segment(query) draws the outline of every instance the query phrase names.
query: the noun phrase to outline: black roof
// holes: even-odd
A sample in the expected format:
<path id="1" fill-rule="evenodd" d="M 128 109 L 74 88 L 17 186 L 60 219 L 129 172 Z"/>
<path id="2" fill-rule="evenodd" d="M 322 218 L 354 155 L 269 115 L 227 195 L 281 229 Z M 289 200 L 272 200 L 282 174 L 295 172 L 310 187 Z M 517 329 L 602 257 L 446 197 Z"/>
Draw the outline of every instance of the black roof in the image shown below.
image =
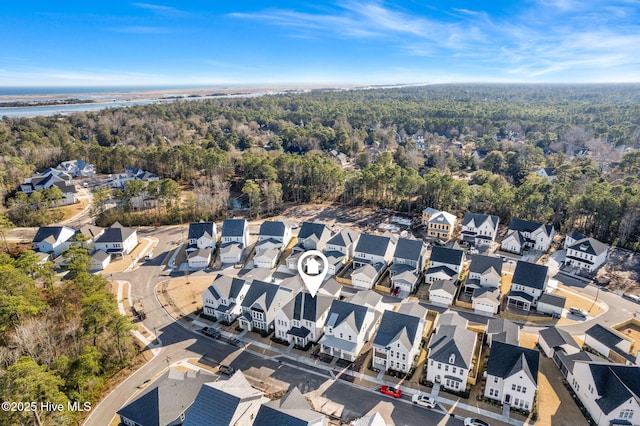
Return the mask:
<path id="1" fill-rule="evenodd" d="M 585 332 L 586 335 L 591 337 L 602 343 L 609 348 L 613 348 L 615 346 L 624 339 L 616 334 L 611 330 L 599 324 L 595 324 Z"/>
<path id="2" fill-rule="evenodd" d="M 569 237 L 576 241 L 581 240 L 588 237 L 584 234 L 576 230 L 574 230 L 567 234 L 567 237 Z"/>
<path id="3" fill-rule="evenodd" d="M 524 371 L 531 378 L 533 382 L 537 384 L 538 379 L 539 357 L 539 351 L 533 350 L 497 341 L 494 341 L 492 345 L 487 367 L 487 374 L 505 379 L 520 371 Z"/>
<path id="4" fill-rule="evenodd" d="M 539 303 L 547 304 L 553 306 L 564 308 L 566 303 L 566 298 L 562 296 L 552 295 L 553 294 L 544 293 L 540 298 L 538 302 Z"/>
<path id="5" fill-rule="evenodd" d="M 132 234 L 136 232 L 134 228 L 126 228 L 122 226 L 119 222 L 115 222 L 111 227 L 105 229 L 104 233 L 96 239 L 96 243 L 104 243 L 123 242 L 129 238 Z"/>
<path id="6" fill-rule="evenodd" d="M 331 327 L 336 327 L 344 321 L 348 317 L 353 313 L 354 319 L 354 325 L 357 331 L 359 331 L 363 325 L 364 319 L 368 309 L 366 306 L 360 305 L 338 300 L 334 300 L 331 305 L 327 319 L 325 324 Z"/>
<path id="7" fill-rule="evenodd" d="M 547 277 L 548 267 L 546 266 L 524 261 L 518 261 L 513 276 L 512 283 L 522 285 L 531 288 L 541 290 L 545 288 L 547 281 Z"/>
<path id="8" fill-rule="evenodd" d="M 215 222 L 199 222 L 197 223 L 190 223 L 188 233 L 188 238 L 189 240 L 193 239 L 197 239 L 201 237 L 207 232 L 212 238 L 215 238 L 214 235 Z"/>
<path id="9" fill-rule="evenodd" d="M 283 237 L 285 232 L 285 226 L 284 222 L 280 221 L 266 221 L 261 224 L 259 231 L 259 236 L 279 236 Z"/>
<path id="10" fill-rule="evenodd" d="M 462 225 L 465 226 L 472 221 L 474 222 L 475 226 L 478 226 L 485 222 L 488 218 L 490 220 L 495 229 L 499 222 L 499 217 L 495 215 L 480 214 L 472 213 L 465 213 L 462 221 Z"/>
<path id="11" fill-rule="evenodd" d="M 329 232 L 329 229 L 324 224 L 312 222 L 303 222 L 299 231 L 298 236 L 299 240 L 308 238 L 309 236 L 314 235 L 320 240 L 325 232 Z"/>
<path id="12" fill-rule="evenodd" d="M 39 228 L 37 232 L 32 241 L 35 243 L 41 242 L 50 237 L 54 238 L 57 241 L 61 232 L 66 227 L 62 226 L 44 226 Z"/>
<path id="13" fill-rule="evenodd" d="M 592 238 L 586 238 L 576 242 L 568 248 L 581 252 L 588 254 L 594 255 L 598 255 L 608 250 L 608 245 Z M 584 261 L 584 259 L 580 259 L 578 260 Z"/>
<path id="14" fill-rule="evenodd" d="M 633 398 L 637 398 L 640 393 L 640 369 L 636 366 L 631 366 L 616 364 L 593 363 L 589 365 L 596 389 L 597 393 L 600 397 L 595 401 L 602 410 L 607 415 L 617 408 L 627 400 Z"/>
<path id="15" fill-rule="evenodd" d="M 503 262 L 501 258 L 497 257 L 477 254 L 473 254 L 471 257 L 471 261 L 469 269 L 469 272 L 482 273 L 486 271 L 492 267 L 496 270 L 499 275 L 501 275 Z"/>
<path id="16" fill-rule="evenodd" d="M 539 228 L 543 225 L 541 222 L 537 222 L 516 218 L 512 218 L 509 225 L 509 230 L 514 230 L 531 233 Z"/>
<path id="17" fill-rule="evenodd" d="M 245 231 L 246 219 L 228 219 L 223 222 L 222 229 L 222 236 L 243 236 Z"/>
<path id="18" fill-rule="evenodd" d="M 462 262 L 464 253 L 463 250 L 456 249 L 444 247 L 434 246 L 431 252 L 430 261 L 437 262 L 454 265 L 460 265 Z"/>
<path id="19" fill-rule="evenodd" d="M 567 331 L 554 327 L 549 327 L 545 329 L 540 331 L 539 334 L 540 338 L 544 339 L 544 340 L 550 348 L 556 348 L 563 345 L 567 344 L 577 349 L 580 349 L 580 347 L 575 341 L 571 335 Z"/>
<path id="20" fill-rule="evenodd" d="M 356 248 L 356 252 L 371 254 L 375 255 L 382 256 L 386 253 L 387 248 L 391 240 L 388 236 L 382 236 L 367 234 L 362 234 L 359 239 Z"/>
<path id="21" fill-rule="evenodd" d="M 421 240 L 410 239 L 404 238 L 399 238 L 394 254 L 394 258 L 411 260 L 418 261 L 425 247 Z"/>
<path id="22" fill-rule="evenodd" d="M 385 310 L 380 323 L 374 342 L 374 344 L 385 347 L 404 329 L 406 330 L 407 336 L 410 343 L 413 343 L 421 320 L 421 318 L 415 316 L 388 310 Z"/>
<path id="23" fill-rule="evenodd" d="M 280 287 L 278 285 L 258 280 L 254 280 L 251 284 L 244 299 L 241 304 L 245 307 L 251 307 L 260 297 L 264 295 L 265 299 L 264 299 L 266 306 L 262 307 L 266 310 L 269 309 Z"/>

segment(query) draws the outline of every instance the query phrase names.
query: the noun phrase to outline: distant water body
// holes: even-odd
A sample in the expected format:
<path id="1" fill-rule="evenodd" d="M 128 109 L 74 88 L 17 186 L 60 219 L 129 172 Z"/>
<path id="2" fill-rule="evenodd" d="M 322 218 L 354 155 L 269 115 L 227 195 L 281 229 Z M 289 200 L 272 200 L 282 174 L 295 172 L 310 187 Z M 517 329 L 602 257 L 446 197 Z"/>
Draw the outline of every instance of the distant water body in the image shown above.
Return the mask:
<path id="1" fill-rule="evenodd" d="M 15 96 L 54 95 L 58 96 L 63 95 L 92 94 L 102 94 L 116 92 L 141 92 L 182 90 L 195 89 L 206 89 L 211 88 L 215 90 L 216 86 L 141 86 L 137 87 L 131 86 L 104 86 L 88 87 L 84 86 L 78 87 L 57 87 L 40 86 L 36 87 L 0 87 L 0 98 L 3 96 Z"/>

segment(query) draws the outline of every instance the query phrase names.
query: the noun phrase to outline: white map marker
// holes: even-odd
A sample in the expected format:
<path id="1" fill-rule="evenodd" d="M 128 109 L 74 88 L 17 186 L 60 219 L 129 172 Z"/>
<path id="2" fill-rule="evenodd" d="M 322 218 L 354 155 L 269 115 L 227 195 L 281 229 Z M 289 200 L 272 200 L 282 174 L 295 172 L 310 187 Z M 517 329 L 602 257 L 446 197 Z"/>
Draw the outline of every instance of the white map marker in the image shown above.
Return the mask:
<path id="1" fill-rule="evenodd" d="M 305 285 L 312 297 L 315 297 L 322 283 L 328 272 L 328 261 L 324 254 L 316 250 L 311 250 L 303 253 L 299 258 L 297 266 L 298 271 Z"/>

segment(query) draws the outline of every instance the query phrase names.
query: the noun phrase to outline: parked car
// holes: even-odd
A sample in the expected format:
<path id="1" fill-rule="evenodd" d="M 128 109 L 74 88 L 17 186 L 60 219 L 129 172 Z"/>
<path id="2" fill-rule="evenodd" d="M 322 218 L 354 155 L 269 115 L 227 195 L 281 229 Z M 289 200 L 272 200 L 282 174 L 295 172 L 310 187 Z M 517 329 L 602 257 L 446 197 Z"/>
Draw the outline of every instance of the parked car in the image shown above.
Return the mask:
<path id="1" fill-rule="evenodd" d="M 400 291 L 400 287 L 395 287 L 392 293 L 392 296 L 397 297 Z"/>
<path id="2" fill-rule="evenodd" d="M 472 418 L 468 417 L 470 418 L 465 418 L 464 423 L 465 426 L 490 426 L 490 424 L 483 420 L 475 418 Z"/>
<path id="3" fill-rule="evenodd" d="M 416 394 L 412 396 L 412 400 L 413 404 L 417 404 L 422 405 L 428 408 L 434 408 L 436 404 L 434 398 L 427 394 Z"/>
<path id="4" fill-rule="evenodd" d="M 213 328 L 205 327 L 203 327 L 201 331 L 203 334 L 216 339 L 221 337 L 221 332 Z"/>
<path id="5" fill-rule="evenodd" d="M 234 338 L 230 339 L 229 338 L 229 343 L 232 345 L 237 347 L 242 346 L 242 342 L 238 339 Z"/>
<path id="6" fill-rule="evenodd" d="M 152 253 L 148 253 L 145 257 L 145 261 L 148 261 L 152 259 L 153 257 L 153 253 L 151 252 Z"/>
<path id="7" fill-rule="evenodd" d="M 380 392 L 386 395 L 391 396 L 396 398 L 400 398 L 402 394 L 402 391 L 398 388 L 391 387 L 384 385 L 380 387 Z"/>
<path id="8" fill-rule="evenodd" d="M 580 317 L 585 318 L 588 316 L 588 313 L 585 311 L 577 307 L 570 307 L 569 309 L 569 313 Z"/>
<path id="9" fill-rule="evenodd" d="M 220 365 L 218 371 L 223 374 L 228 375 L 230 376 L 234 374 L 235 370 L 233 367 L 226 365 Z"/>

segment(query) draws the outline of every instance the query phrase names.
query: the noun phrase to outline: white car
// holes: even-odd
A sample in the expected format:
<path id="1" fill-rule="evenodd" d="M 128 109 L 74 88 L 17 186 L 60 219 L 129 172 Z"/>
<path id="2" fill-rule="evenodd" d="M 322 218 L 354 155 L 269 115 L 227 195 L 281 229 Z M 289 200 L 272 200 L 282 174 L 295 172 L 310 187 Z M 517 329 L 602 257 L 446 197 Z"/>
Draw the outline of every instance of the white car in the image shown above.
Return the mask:
<path id="1" fill-rule="evenodd" d="M 425 394 L 416 394 L 412 396 L 412 400 L 413 404 L 417 404 L 422 405 L 428 408 L 433 408 L 436 406 L 435 399 L 429 395 Z"/>
<path id="2" fill-rule="evenodd" d="M 480 419 L 474 418 L 470 418 L 470 417 L 464 419 L 464 425 L 467 426 L 491 426 L 486 422 Z"/>

